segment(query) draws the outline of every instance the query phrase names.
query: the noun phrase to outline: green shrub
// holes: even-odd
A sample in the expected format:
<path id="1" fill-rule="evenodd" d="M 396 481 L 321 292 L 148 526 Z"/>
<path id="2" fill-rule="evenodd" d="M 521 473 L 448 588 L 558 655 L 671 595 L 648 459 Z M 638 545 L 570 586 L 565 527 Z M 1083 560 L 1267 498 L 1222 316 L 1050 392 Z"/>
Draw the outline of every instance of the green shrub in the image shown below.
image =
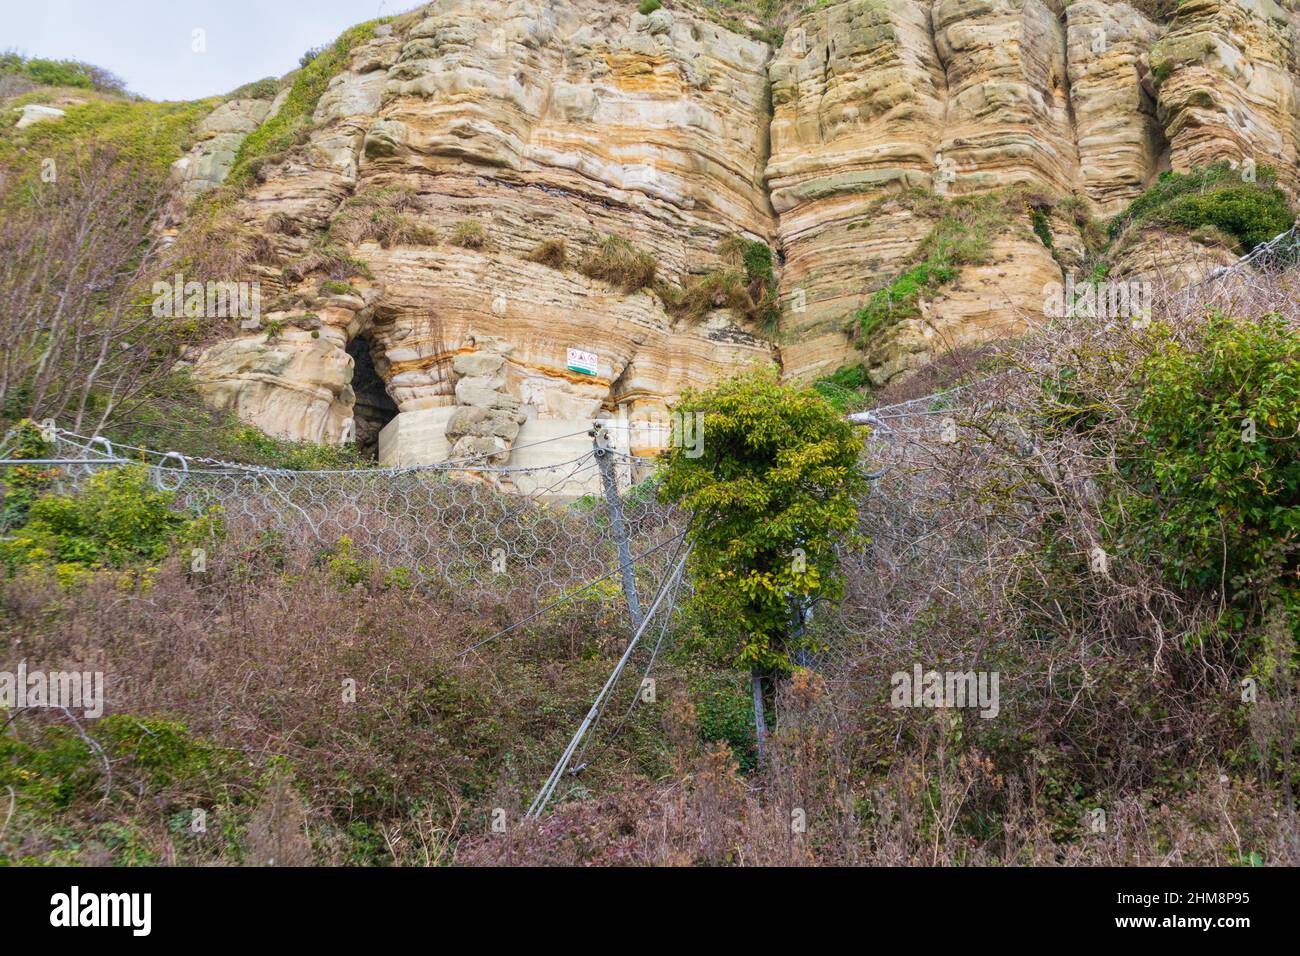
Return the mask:
<path id="1" fill-rule="evenodd" d="M 280 82 L 276 77 L 267 77 L 243 85 L 230 92 L 226 98 L 230 100 L 243 99 L 272 99 L 279 92 Z"/>
<path id="2" fill-rule="evenodd" d="M 1045 247 L 1049 249 L 1054 249 L 1054 238 L 1052 233 L 1048 213 L 1039 207 L 1030 206 L 1029 211 L 1033 230 Z"/>
<path id="3" fill-rule="evenodd" d="M 0 54 L 0 77 L 9 76 L 24 77 L 42 86 L 82 88 L 120 94 L 125 92 L 125 82 L 107 70 L 100 67 L 73 60 L 54 60 L 38 58 L 27 58 L 15 52 L 9 51 Z"/>
<path id="4" fill-rule="evenodd" d="M 853 405 L 862 401 L 864 397 L 861 390 L 870 384 L 866 366 L 862 364 L 851 366 L 843 366 L 830 375 L 818 379 L 812 387 L 840 412 L 846 412 Z"/>
<path id="5" fill-rule="evenodd" d="M 660 0 L 640 0 L 638 8 L 639 12 L 643 15 L 648 15 L 662 8 Z"/>
<path id="6" fill-rule="evenodd" d="M 32 503 L 51 483 L 55 474 L 54 470 L 38 465 L 20 465 L 5 469 L 0 475 L 0 532 L 25 524 Z M 11 441 L 4 456 L 14 459 L 40 459 L 50 457 L 53 448 L 43 438 L 39 427 L 29 420 L 22 420 L 14 428 Z"/>
<path id="7" fill-rule="evenodd" d="M 874 293 L 866 306 L 857 313 L 858 333 L 864 343 L 869 342 L 874 335 L 887 325 L 919 314 L 919 299 L 922 294 L 932 295 L 942 286 L 955 280 L 959 270 L 949 263 L 928 260 L 906 270 L 887 285 Z"/>
<path id="8" fill-rule="evenodd" d="M 700 738 L 706 742 L 724 741 L 729 745 L 741 769 L 747 772 L 753 770 L 757 764 L 754 720 L 749 689 L 733 675 L 713 674 L 700 679 L 690 689 L 690 699 L 695 709 L 696 721 Z"/>
<path id="9" fill-rule="evenodd" d="M 320 290 L 323 294 L 332 295 L 339 295 L 360 296 L 359 292 L 354 286 L 349 283 L 337 280 L 329 279 L 321 281 Z"/>
<path id="10" fill-rule="evenodd" d="M 1248 251 L 1284 232 L 1292 225 L 1294 218 L 1286 195 L 1276 188 L 1266 191 L 1244 186 L 1217 190 L 1206 194 L 1182 196 L 1164 209 L 1164 218 L 1191 231 L 1209 225 L 1235 238 L 1240 244 L 1242 251 Z"/>
<path id="11" fill-rule="evenodd" d="M 1223 590 L 1226 602 L 1257 613 L 1279 586 L 1295 594 L 1300 561 L 1300 449 L 1295 436 L 1300 433 L 1300 334 L 1277 315 L 1251 321 L 1214 316 L 1187 341 L 1156 331 L 1150 353 L 1140 367 L 1141 392 L 1135 407 L 1136 428 L 1122 466 L 1129 488 L 1112 502 L 1112 523 L 1121 546 L 1139 560 L 1158 563 L 1177 584 L 1213 591 Z"/>
<path id="12" fill-rule="evenodd" d="M 150 791 L 155 801 L 165 788 L 178 797 L 181 793 L 214 801 L 225 797 L 223 779 L 239 760 L 193 736 L 184 722 L 161 717 L 112 714 L 98 721 L 89 728 L 103 755 L 72 727 L 56 725 L 41 728 L 29 742 L 10 735 L 0 736 L 0 789 L 10 788 L 20 803 L 46 813 L 62 810 L 80 798 L 100 798 L 103 794 L 105 757 L 113 764 L 119 788 L 124 778 Z"/>
<path id="13" fill-rule="evenodd" d="M 0 559 L 10 566 L 53 563 L 86 566 L 121 567 L 136 561 L 156 561 L 165 557 L 174 541 L 200 541 L 218 528 L 211 518 L 195 518 L 172 509 L 173 493 L 154 488 L 145 467 L 133 465 L 101 471 L 90 477 L 77 494 L 41 496 L 30 504 L 27 524 L 0 543 Z"/>
<path id="14" fill-rule="evenodd" d="M 697 448 L 672 447 L 664 460 L 659 495 L 690 512 L 691 568 L 698 603 L 711 614 L 711 640 L 734 665 L 787 673 L 803 638 L 789 634 L 790 601 L 834 598 L 840 586 L 836 549 L 853 541 L 858 519 L 854 496 L 865 488 L 866 480 L 858 466 L 863 437 L 815 392 L 781 384 L 766 370 L 724 381 L 705 393 L 686 392 L 677 410 L 685 415 L 702 414 L 703 440 Z"/>
<path id="15" fill-rule="evenodd" d="M 1286 195 L 1276 186 L 1276 172 L 1269 166 L 1258 167 L 1254 183 L 1243 181 L 1241 172 L 1224 163 L 1186 173 L 1167 172 L 1151 187 L 1131 203 L 1127 210 L 1109 223 L 1109 234 L 1114 239 L 1129 225 L 1177 225 L 1191 232 L 1205 226 L 1212 226 L 1235 239 L 1245 252 L 1285 231 L 1293 224 L 1295 217 Z"/>
<path id="16" fill-rule="evenodd" d="M 655 287 L 667 310 L 678 317 L 696 321 L 713 309 L 728 308 L 738 320 L 754 322 L 766 334 L 773 335 L 778 331 L 781 315 L 776 281 L 772 265 L 772 252 L 765 242 L 747 240 L 737 234 L 724 239 L 718 248 L 725 265 L 692 278 L 680 289 L 665 282 L 656 282 Z"/>
<path id="17" fill-rule="evenodd" d="M 269 467 L 297 471 L 349 469 L 374 466 L 376 461 L 364 457 L 355 444 L 333 445 L 292 441 L 269 436 L 254 427 L 237 426 L 229 429 L 230 446 L 239 460 L 263 464 Z"/>

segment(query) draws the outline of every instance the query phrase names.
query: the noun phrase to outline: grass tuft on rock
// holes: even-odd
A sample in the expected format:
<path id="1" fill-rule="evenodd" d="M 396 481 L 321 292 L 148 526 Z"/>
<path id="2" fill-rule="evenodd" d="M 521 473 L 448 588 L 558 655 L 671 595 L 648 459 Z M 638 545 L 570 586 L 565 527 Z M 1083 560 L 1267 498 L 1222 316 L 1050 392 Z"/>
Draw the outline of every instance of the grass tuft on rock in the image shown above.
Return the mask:
<path id="1" fill-rule="evenodd" d="M 537 244 L 526 257 L 529 261 L 541 264 L 553 269 L 563 269 L 568 261 L 567 242 L 562 238 L 554 238 L 545 240 Z"/>
<path id="2" fill-rule="evenodd" d="M 481 250 L 488 248 L 490 244 L 488 233 L 482 224 L 474 220 L 463 220 L 456 223 L 453 227 L 449 242 L 453 245 L 468 249 Z"/>
<path id="3" fill-rule="evenodd" d="M 418 197 L 412 190 L 393 188 L 362 191 L 344 201 L 330 223 L 329 232 L 331 238 L 352 246 L 368 241 L 378 242 L 384 249 L 397 245 L 434 245 L 438 239 L 435 230 L 421 223 L 415 214 L 421 208 Z"/>
<path id="4" fill-rule="evenodd" d="M 654 283 L 657 267 L 654 256 L 625 239 L 615 236 L 608 236 L 601 243 L 579 266 L 581 272 L 591 278 L 603 281 L 628 294 L 650 286 Z"/>

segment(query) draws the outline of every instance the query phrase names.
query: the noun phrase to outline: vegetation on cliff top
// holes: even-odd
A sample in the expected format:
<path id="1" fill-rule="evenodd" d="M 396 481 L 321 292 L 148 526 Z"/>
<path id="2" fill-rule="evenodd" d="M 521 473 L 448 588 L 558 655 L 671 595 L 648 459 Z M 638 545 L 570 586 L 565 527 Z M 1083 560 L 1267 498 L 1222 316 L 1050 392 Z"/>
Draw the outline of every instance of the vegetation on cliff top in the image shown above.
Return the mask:
<path id="1" fill-rule="evenodd" d="M 221 101 L 216 98 L 198 101 L 158 103 L 87 94 L 88 102 L 59 106 L 67 115 L 55 120 L 38 123 L 21 130 L 10 128 L 0 136 L 0 165 L 7 166 L 16 179 L 31 185 L 41 175 L 43 161 L 52 160 L 57 167 L 100 146 L 113 149 L 123 163 L 129 163 L 157 187 L 163 183 L 172 163 L 183 156 L 193 142 L 196 124 Z M 40 93 L 30 93 L 12 100 L 11 107 L 44 100 Z M 12 125 L 17 115 L 2 120 Z"/>
<path id="2" fill-rule="evenodd" d="M 256 162 L 286 151 L 311 129 L 312 116 L 331 79 L 346 68 L 353 48 L 374 37 L 376 28 L 388 22 L 390 18 L 378 18 L 350 28 L 329 46 L 310 59 L 295 75 L 290 92 L 278 113 L 247 136 L 241 145 L 227 181 L 231 187 L 238 188 L 248 183 L 254 174 Z"/>
<path id="3" fill-rule="evenodd" d="M 14 51 L 0 52 L 0 99 L 19 94 L 38 86 L 90 90 L 115 94 L 125 94 L 125 84 L 123 80 L 104 68 L 74 60 L 57 60 L 26 57 Z"/>

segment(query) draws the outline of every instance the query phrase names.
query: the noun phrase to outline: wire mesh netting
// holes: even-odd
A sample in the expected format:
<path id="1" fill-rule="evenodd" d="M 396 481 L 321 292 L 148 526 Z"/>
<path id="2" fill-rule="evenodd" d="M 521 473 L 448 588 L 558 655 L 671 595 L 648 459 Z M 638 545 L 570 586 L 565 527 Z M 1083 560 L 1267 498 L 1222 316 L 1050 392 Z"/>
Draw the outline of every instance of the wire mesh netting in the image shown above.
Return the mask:
<path id="1" fill-rule="evenodd" d="M 143 464 L 155 486 L 173 493 L 175 507 L 196 513 L 218 512 L 228 531 L 245 539 L 268 534 L 300 547 L 333 548 L 345 540 L 355 557 L 373 559 L 386 569 L 404 568 L 420 583 L 440 582 L 466 598 L 489 593 L 521 602 L 547 599 L 601 577 L 618 575 L 618 553 L 609 506 L 600 489 L 599 462 L 594 451 L 564 463 L 529 469 L 474 467 L 465 462 L 397 469 L 378 468 L 329 471 L 275 470 L 157 453 L 57 431 L 51 491 L 72 493 L 94 472 L 131 463 Z M 649 586 L 660 580 L 673 543 L 684 525 L 680 513 L 656 500 L 652 461 L 607 452 L 639 578 Z"/>
<path id="2" fill-rule="evenodd" d="M 545 602 L 604 577 L 617 582 L 620 561 L 609 501 L 600 491 L 600 460 L 595 449 L 565 462 L 537 468 L 494 468 L 469 459 L 419 467 L 316 471 L 288 471 L 154 452 L 58 430 L 54 432 L 53 490 L 70 492 L 94 472 L 130 462 L 143 462 L 158 487 L 174 491 L 176 506 L 200 513 L 217 507 L 229 529 L 255 534 L 274 534 L 304 546 L 328 548 L 346 538 L 357 553 L 390 568 L 405 568 L 420 582 L 441 582 L 465 596 L 491 594 L 526 603 Z M 972 420 L 996 418 L 1016 432 L 1014 370 L 953 389 L 858 414 L 867 434 L 864 468 L 874 481 L 859 507 L 866 544 L 841 553 L 849 593 L 841 604 L 813 608 L 819 634 L 826 642 L 817 664 L 848 676 L 872 657 L 873 634 L 897 628 L 899 616 L 914 615 L 941 590 L 959 596 L 964 580 L 951 569 L 976 566 L 992 520 L 980 503 L 955 495 L 953 476 L 988 466 L 989 443 L 959 440 L 959 434 Z M 662 581 L 686 524 L 684 514 L 655 500 L 654 460 L 605 451 L 642 593 L 652 593 Z M 1197 309 L 1246 310 L 1260 272 L 1293 267 L 1297 259 L 1297 234 L 1294 228 L 1200 282 L 1172 290 L 1165 302 L 1195 301 Z"/>

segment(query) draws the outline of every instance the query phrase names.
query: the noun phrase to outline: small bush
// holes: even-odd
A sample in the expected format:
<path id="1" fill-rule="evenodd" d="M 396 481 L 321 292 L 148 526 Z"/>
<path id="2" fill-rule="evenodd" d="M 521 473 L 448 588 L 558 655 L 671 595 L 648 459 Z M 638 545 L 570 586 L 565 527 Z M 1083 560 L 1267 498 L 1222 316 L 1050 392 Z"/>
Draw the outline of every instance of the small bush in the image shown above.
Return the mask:
<path id="1" fill-rule="evenodd" d="M 1109 235 L 1114 238 L 1130 225 L 1177 225 L 1191 232 L 1205 226 L 1212 226 L 1235 239 L 1245 252 L 1287 230 L 1295 218 L 1287 197 L 1276 185 L 1276 173 L 1270 166 L 1257 167 L 1254 182 L 1243 181 L 1241 172 L 1224 163 L 1186 173 L 1167 172 L 1150 188 L 1131 203 L 1127 210 L 1109 223 Z"/>
<path id="2" fill-rule="evenodd" d="M 548 266 L 554 269 L 563 269 L 567 262 L 567 244 L 563 238 L 556 238 L 542 241 L 536 245 L 526 258 L 530 261 Z"/>
<path id="3" fill-rule="evenodd" d="M 481 250 L 489 247 L 489 238 L 485 227 L 480 223 L 474 220 L 461 220 L 454 225 L 449 241 L 452 245 L 475 250 Z"/>
<path id="4" fill-rule="evenodd" d="M 696 321 L 713 309 L 727 308 L 740 320 L 756 323 L 765 334 L 776 334 L 781 317 L 776 281 L 772 266 L 772 252 L 765 242 L 748 240 L 734 234 L 720 244 L 719 253 L 726 265 L 691 279 L 680 289 L 661 282 L 654 285 L 668 312 L 678 317 Z"/>
<path id="5" fill-rule="evenodd" d="M 20 465 L 6 469 L 0 475 L 0 531 L 22 525 L 27 519 L 31 504 L 51 483 L 55 474 L 52 470 L 33 465 Z M 38 459 L 48 457 L 53 449 L 45 442 L 39 427 L 29 420 L 22 420 L 14 429 L 11 443 L 6 450 L 6 457 L 17 459 Z"/>
<path id="6" fill-rule="evenodd" d="M 138 561 L 157 561 L 165 557 L 172 543 L 182 540 L 197 541 L 216 528 L 208 519 L 197 519 L 171 509 L 174 494 L 154 488 L 144 466 L 128 466 L 99 472 L 88 479 L 78 494 L 54 495 L 39 498 L 30 505 L 28 522 L 0 545 L 0 559 L 10 566 L 51 563 L 119 567 Z"/>
<path id="7" fill-rule="evenodd" d="M 231 100 L 244 99 L 272 99 L 278 92 L 280 87 L 279 80 L 274 77 L 268 77 L 245 84 L 237 88 L 227 95 L 227 99 Z"/>
<path id="8" fill-rule="evenodd" d="M 233 457 L 241 461 L 253 461 L 270 467 L 296 471 L 351 469 L 374 466 L 376 461 L 364 457 L 355 444 L 341 445 L 329 445 L 274 438 L 253 427 L 238 426 L 228 430 L 230 447 L 234 449 Z"/>
<path id="9" fill-rule="evenodd" d="M 54 60 L 24 57 L 16 52 L 9 51 L 0 54 L 0 77 L 22 77 L 42 86 L 93 89 L 102 92 L 121 94 L 125 92 L 125 82 L 107 69 L 73 60 Z"/>
<path id="10" fill-rule="evenodd" d="M 614 236 L 607 236 L 596 250 L 581 263 L 580 270 L 589 277 L 603 281 L 628 294 L 653 285 L 657 269 L 653 255 L 637 247 L 625 239 Z"/>
<path id="11" fill-rule="evenodd" d="M 698 681 L 690 689 L 690 700 L 694 706 L 699 735 L 702 740 L 709 743 L 722 741 L 728 744 L 736 758 L 741 770 L 748 773 L 756 768 L 757 761 L 754 718 L 749 688 L 734 675 L 712 674 Z"/>
<path id="12" fill-rule="evenodd" d="M 713 309 L 728 308 L 740 315 L 745 315 L 752 304 L 747 292 L 743 274 L 738 268 L 715 270 L 691 279 L 677 295 L 671 296 L 668 303 L 669 311 L 682 318 L 697 320 Z"/>
<path id="13" fill-rule="evenodd" d="M 660 0 L 640 0 L 638 8 L 639 12 L 643 15 L 648 15 L 660 9 L 662 5 Z"/>
<path id="14" fill-rule="evenodd" d="M 322 45 L 316 47 L 310 48 L 303 53 L 299 59 L 299 68 L 305 68 L 319 57 L 326 50 L 326 46 Z"/>
<path id="15" fill-rule="evenodd" d="M 774 270 L 772 249 L 765 242 L 745 239 L 740 236 L 733 236 L 723 242 L 722 251 L 724 258 L 743 267 L 748 304 L 744 310 L 745 317 L 759 325 L 765 333 L 775 334 L 779 326 L 781 316 L 777 283 Z"/>
<path id="16" fill-rule="evenodd" d="M 331 279 L 327 279 L 321 282 L 320 290 L 323 294 L 332 295 L 341 295 L 360 296 L 359 291 L 349 283 Z"/>
<path id="17" fill-rule="evenodd" d="M 1142 559 L 1161 565 L 1176 584 L 1210 590 L 1225 588 L 1225 599 L 1261 608 L 1271 587 L 1279 583 L 1300 595 L 1295 583 L 1300 553 L 1294 539 L 1300 524 L 1300 458 L 1294 437 L 1300 432 L 1300 334 L 1276 315 L 1249 322 L 1215 316 L 1190 341 L 1158 337 L 1140 368 L 1142 391 L 1135 409 L 1136 431 L 1122 467 L 1130 481 L 1129 492 L 1114 501 L 1115 526 L 1123 530 L 1123 544 Z"/>
<path id="18" fill-rule="evenodd" d="M 864 397 L 861 390 L 871 384 L 864 364 L 842 367 L 830 375 L 819 379 L 813 384 L 814 389 L 830 402 L 838 410 L 845 413 L 853 405 L 861 402 Z"/>
<path id="19" fill-rule="evenodd" d="M 1029 205 L 1028 209 L 1034 233 L 1048 250 L 1054 249 L 1054 238 L 1052 233 L 1048 214 L 1043 208 Z"/>

